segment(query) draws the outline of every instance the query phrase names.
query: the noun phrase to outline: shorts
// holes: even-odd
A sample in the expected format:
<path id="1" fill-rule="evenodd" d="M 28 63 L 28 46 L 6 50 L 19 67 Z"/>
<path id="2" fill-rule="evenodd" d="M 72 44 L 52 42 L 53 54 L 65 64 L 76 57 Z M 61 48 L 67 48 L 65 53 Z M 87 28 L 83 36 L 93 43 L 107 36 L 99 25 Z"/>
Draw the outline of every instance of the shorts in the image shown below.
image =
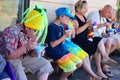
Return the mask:
<path id="1" fill-rule="evenodd" d="M 108 38 L 104 38 L 102 39 L 104 44 L 105 42 L 106 44 L 107 39 L 108 41 L 109 39 L 111 44 L 114 40 L 114 38 L 110 38 L 112 37 Z"/>
<path id="2" fill-rule="evenodd" d="M 39 76 L 44 74 L 47 73 L 52 73 L 53 72 L 53 68 L 49 61 L 48 62 L 45 58 L 41 57 L 41 60 L 38 60 L 38 57 L 36 57 L 26 56 L 25 58 L 21 60 L 22 59 L 13 59 L 8 61 L 11 63 L 11 67 L 12 66 L 16 76 L 17 76 L 17 80 L 27 80 L 26 75 L 24 72 L 24 68 L 30 71 L 30 72 L 36 74 L 39 78 Z"/>
<path id="3" fill-rule="evenodd" d="M 68 53 L 68 54 L 64 56 L 56 61 L 59 67 L 65 72 L 71 72 L 77 69 L 76 65 L 81 63 L 83 61 L 81 60 L 73 54 L 72 53 Z"/>
<path id="4" fill-rule="evenodd" d="M 73 54 L 78 57 L 82 60 L 87 56 L 89 55 L 81 48 L 77 45 L 71 41 L 65 40 L 64 44 L 63 44 L 65 48 L 66 49 Z"/>

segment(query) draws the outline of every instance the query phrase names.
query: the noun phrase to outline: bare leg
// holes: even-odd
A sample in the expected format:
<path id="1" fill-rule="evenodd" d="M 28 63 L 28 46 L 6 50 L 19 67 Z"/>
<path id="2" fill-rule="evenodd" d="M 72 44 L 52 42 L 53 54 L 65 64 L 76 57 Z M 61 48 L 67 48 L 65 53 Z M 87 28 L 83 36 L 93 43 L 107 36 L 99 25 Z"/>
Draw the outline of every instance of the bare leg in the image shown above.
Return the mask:
<path id="1" fill-rule="evenodd" d="M 101 53 L 102 59 L 102 63 L 107 64 L 116 64 L 118 63 L 110 58 L 109 57 L 106 52 L 105 46 L 102 40 L 98 43 L 98 47 L 97 45 L 100 55 Z"/>
<path id="2" fill-rule="evenodd" d="M 95 79 L 99 79 L 99 78 L 92 70 L 90 65 L 89 56 L 85 57 L 85 59 L 83 61 L 83 66 L 84 70 L 88 73 L 88 78 L 89 76 L 90 80 Z"/>
<path id="3" fill-rule="evenodd" d="M 95 60 L 96 64 L 97 72 L 98 75 L 104 78 L 109 78 L 102 72 L 101 65 L 101 56 L 99 52 L 97 50 L 96 53 L 94 55 Z"/>
<path id="4" fill-rule="evenodd" d="M 101 54 L 103 58 L 107 56 L 107 55 L 106 51 L 105 46 L 102 40 L 98 43 L 98 47 L 97 45 L 99 51 L 100 51 Z"/>
<path id="5" fill-rule="evenodd" d="M 105 43 L 105 45 L 106 53 L 109 54 L 110 52 L 111 47 L 111 43 L 109 39 L 107 39 Z"/>
<path id="6" fill-rule="evenodd" d="M 105 44 L 106 51 L 108 55 L 112 53 L 117 47 L 116 45 L 117 45 L 115 41 L 113 43 L 109 41 L 111 40 L 108 39 Z M 108 65 L 104 64 L 102 64 L 102 70 L 107 70 L 108 68 L 107 69 Z"/>
<path id="7" fill-rule="evenodd" d="M 113 40 L 112 44 L 109 54 L 116 50 L 119 46 L 119 40 L 118 39 L 114 39 L 114 42 Z"/>
<path id="8" fill-rule="evenodd" d="M 60 75 L 60 80 L 68 80 L 67 77 L 71 74 L 73 73 L 71 72 L 62 72 L 61 77 Z"/>
<path id="9" fill-rule="evenodd" d="M 38 80 L 47 80 L 48 78 L 49 73 L 45 73 L 47 74 L 40 75 L 38 78 Z"/>
<path id="10" fill-rule="evenodd" d="M 112 45 L 111 44 L 110 40 L 108 38 L 105 43 L 105 47 L 107 55 L 109 55 L 111 53 L 110 50 Z M 105 70 L 107 65 L 106 64 L 102 64 L 102 71 L 104 69 Z"/>
<path id="11" fill-rule="evenodd" d="M 74 72 L 62 72 L 61 77 L 60 75 L 60 80 L 68 80 L 67 77 Z M 82 63 L 80 63 L 76 65 L 77 69 L 81 67 Z"/>
<path id="12" fill-rule="evenodd" d="M 108 39 L 105 44 L 106 51 L 109 56 L 114 50 L 118 48 L 119 42 L 116 38 L 113 42 L 109 42 L 111 41 Z M 103 64 L 102 65 L 102 70 L 105 71 L 109 71 L 108 66 L 109 65 Z M 112 74 L 111 74 L 112 76 L 114 75 Z"/>

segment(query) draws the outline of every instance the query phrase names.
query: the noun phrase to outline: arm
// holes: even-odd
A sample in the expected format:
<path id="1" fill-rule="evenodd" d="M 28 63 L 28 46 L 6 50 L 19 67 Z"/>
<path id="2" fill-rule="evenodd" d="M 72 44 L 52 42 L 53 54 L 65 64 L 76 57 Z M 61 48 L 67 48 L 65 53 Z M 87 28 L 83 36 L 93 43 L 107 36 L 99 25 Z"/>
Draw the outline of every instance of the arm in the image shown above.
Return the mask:
<path id="1" fill-rule="evenodd" d="M 27 40 L 26 39 L 24 34 L 19 32 L 19 30 L 15 30 L 19 28 L 17 28 L 11 27 L 11 29 L 9 29 L 9 28 L 4 31 L 4 35 L 6 44 L 7 51 L 6 56 L 8 59 L 13 59 L 18 58 L 24 55 L 28 49 L 33 49 L 35 45 L 35 42 L 34 42 Z"/>
<path id="2" fill-rule="evenodd" d="M 22 46 L 18 48 L 13 50 L 11 54 L 10 52 L 9 55 L 7 52 L 6 57 L 8 59 L 13 59 L 18 58 L 22 56 L 27 53 L 28 50 L 33 50 L 35 48 L 36 42 L 34 42 L 28 41 L 27 43 Z"/>
<path id="3" fill-rule="evenodd" d="M 78 34 L 82 32 L 92 24 L 92 21 L 88 21 L 86 24 L 81 27 L 79 27 L 75 26 L 75 33 Z M 78 24 L 77 20 L 76 23 Z"/>
<path id="4" fill-rule="evenodd" d="M 23 46 L 15 50 L 11 53 L 8 54 L 7 52 L 6 57 L 8 59 L 13 59 L 18 58 L 24 54 L 25 54 L 27 50 L 26 46 L 28 45 L 23 45 Z"/>
<path id="5" fill-rule="evenodd" d="M 74 26 L 72 29 L 71 27 L 72 32 L 72 36 L 71 34 L 72 38 L 75 38 L 75 31 Z"/>
<path id="6" fill-rule="evenodd" d="M 70 33 L 69 32 L 65 32 L 65 34 L 60 38 L 52 42 L 50 42 L 51 47 L 55 47 L 65 40 L 65 38 L 69 37 L 70 35 Z"/>

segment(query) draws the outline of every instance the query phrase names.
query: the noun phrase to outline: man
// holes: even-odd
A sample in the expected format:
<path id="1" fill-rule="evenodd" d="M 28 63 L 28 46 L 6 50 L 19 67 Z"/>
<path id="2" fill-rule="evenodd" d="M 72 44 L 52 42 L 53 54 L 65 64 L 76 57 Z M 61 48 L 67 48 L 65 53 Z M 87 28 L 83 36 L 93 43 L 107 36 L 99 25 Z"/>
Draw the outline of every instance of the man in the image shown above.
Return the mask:
<path id="1" fill-rule="evenodd" d="M 4 30 L 4 36 L 6 44 L 7 51 L 6 56 L 7 58 L 10 62 L 12 66 L 14 71 L 17 78 L 17 80 L 27 80 L 26 73 L 25 75 L 24 68 L 26 68 L 31 72 L 37 75 L 37 80 L 47 80 L 49 73 L 50 73 L 54 70 L 53 69 L 51 65 L 46 59 L 42 57 L 41 60 L 38 60 L 37 55 L 35 49 L 36 43 L 37 45 L 37 41 L 36 39 L 38 35 L 38 32 L 42 32 L 40 31 L 45 27 L 40 24 L 44 24 L 45 22 L 44 23 L 43 19 L 46 15 L 42 13 L 45 13 L 45 10 L 37 5 L 36 6 L 33 10 L 29 11 L 27 11 L 28 13 L 26 15 L 24 20 L 22 24 L 17 24 L 9 27 Z M 37 30 L 37 33 L 33 32 Z M 44 51 L 43 52 L 44 54 Z"/>
<path id="2" fill-rule="evenodd" d="M 111 15 L 112 17 L 113 9 L 111 5 L 106 5 L 100 10 L 94 11 L 89 14 L 88 15 L 87 20 L 89 20 L 87 21 L 92 20 L 97 23 L 97 27 L 95 28 L 94 29 L 94 36 L 97 37 L 103 37 L 103 39 L 106 49 L 106 51 L 108 55 L 114 51 L 116 48 L 117 50 L 118 44 L 119 41 L 118 40 L 111 37 L 109 35 L 107 32 L 109 32 L 110 28 L 111 28 L 110 23 L 107 23 L 106 19 L 110 17 Z M 106 70 L 107 69 L 103 70 L 106 71 Z M 111 76 L 113 76 L 112 73 Z M 106 75 L 109 76 L 111 75 Z"/>

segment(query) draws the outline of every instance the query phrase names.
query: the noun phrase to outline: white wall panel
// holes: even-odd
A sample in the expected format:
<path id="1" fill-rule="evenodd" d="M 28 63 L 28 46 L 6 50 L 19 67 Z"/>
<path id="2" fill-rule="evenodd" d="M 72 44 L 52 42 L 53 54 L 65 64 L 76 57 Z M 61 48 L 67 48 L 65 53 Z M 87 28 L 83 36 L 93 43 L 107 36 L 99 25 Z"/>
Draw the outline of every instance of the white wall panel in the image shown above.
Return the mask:
<path id="1" fill-rule="evenodd" d="M 55 17 L 55 9 L 57 9 L 57 8 L 65 6 L 70 8 L 72 11 L 74 15 L 74 7 L 75 3 L 79 0 L 31 0 L 31 4 L 36 3 L 34 2 L 39 2 L 43 7 L 47 9 L 47 13 L 49 22 L 53 21 Z M 108 4 L 112 5 L 114 9 L 117 9 L 117 0 L 87 0 L 89 9 L 89 12 L 88 13 L 94 10 L 96 10 L 100 9 L 107 4 Z"/>

